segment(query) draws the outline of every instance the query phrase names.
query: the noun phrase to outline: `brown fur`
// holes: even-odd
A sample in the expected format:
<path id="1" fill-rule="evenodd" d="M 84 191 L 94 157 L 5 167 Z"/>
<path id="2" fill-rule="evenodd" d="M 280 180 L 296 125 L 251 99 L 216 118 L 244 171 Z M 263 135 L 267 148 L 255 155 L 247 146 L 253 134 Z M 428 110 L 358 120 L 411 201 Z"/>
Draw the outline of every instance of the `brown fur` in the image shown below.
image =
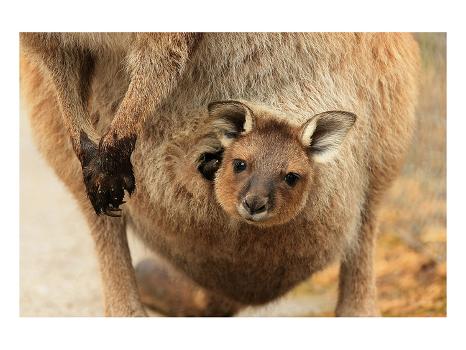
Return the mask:
<path id="1" fill-rule="evenodd" d="M 106 311 L 108 315 L 143 315 L 144 311 L 138 297 L 125 234 L 125 223 L 130 224 L 148 246 L 165 257 L 201 285 L 218 294 L 244 304 L 264 303 L 281 295 L 301 281 L 338 258 L 342 260 L 337 315 L 377 315 L 376 292 L 372 261 L 376 231 L 376 212 L 382 195 L 399 170 L 413 128 L 418 58 L 417 45 L 408 34 L 330 34 L 218 33 L 204 34 L 182 69 L 167 87 L 156 85 L 150 92 L 150 97 L 161 96 L 145 122 L 132 157 L 138 189 L 128 202 L 121 219 L 96 216 L 87 200 L 79 174 L 81 170 L 66 132 L 72 128 L 65 107 L 57 108 L 56 83 L 29 54 L 23 52 L 21 58 L 22 91 L 30 107 L 31 122 L 40 150 L 77 199 L 91 227 L 102 272 Z M 307 166 L 295 140 L 283 149 L 285 135 L 293 133 L 314 114 L 329 110 L 343 110 L 355 113 L 358 118 L 333 161 L 326 163 L 309 162 L 308 180 L 301 183 L 308 191 L 302 209 L 284 192 L 280 194 L 279 207 L 288 202 L 294 203 L 280 225 L 256 226 L 232 217 L 225 204 L 235 199 L 237 186 L 227 173 L 236 151 L 249 160 L 269 151 L 274 164 L 285 159 L 294 167 Z M 197 168 L 200 154 L 223 146 L 213 133 L 206 133 L 207 106 L 210 101 L 242 99 L 251 105 L 255 113 L 286 122 L 290 129 L 246 136 L 236 147 L 228 148 L 214 184 L 202 177 Z M 94 52 L 94 66 L 89 78 L 86 109 L 70 102 L 69 107 L 90 116 L 94 128 L 101 134 L 124 119 L 119 113 L 133 80 L 122 73 L 121 52 L 112 44 L 119 41 L 109 34 L 108 42 L 112 49 Z M 140 76 L 151 77 L 153 72 L 142 66 Z M 263 135 L 277 135 L 265 145 Z M 136 52 L 146 55 L 143 44 Z M 153 57 L 164 57 L 162 52 Z M 66 70 L 65 77 L 73 76 Z"/>

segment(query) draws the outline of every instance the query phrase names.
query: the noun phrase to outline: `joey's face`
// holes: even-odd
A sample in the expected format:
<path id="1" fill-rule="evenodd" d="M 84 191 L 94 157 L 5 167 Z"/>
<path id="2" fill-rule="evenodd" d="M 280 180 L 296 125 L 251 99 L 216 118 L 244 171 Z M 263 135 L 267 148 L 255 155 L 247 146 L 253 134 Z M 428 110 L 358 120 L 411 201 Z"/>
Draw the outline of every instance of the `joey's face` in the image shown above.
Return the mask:
<path id="1" fill-rule="evenodd" d="M 226 212 L 232 216 L 256 225 L 268 226 L 286 223 L 298 214 L 306 202 L 310 182 L 312 178 L 311 167 L 311 160 L 305 149 L 298 139 L 298 132 L 284 123 L 271 122 L 256 126 L 253 131 L 245 135 L 238 136 L 224 152 L 222 164 L 217 174 L 215 182 L 215 191 L 217 199 Z"/>
<path id="2" fill-rule="evenodd" d="M 342 111 L 334 111 L 324 112 L 313 116 L 300 126 L 292 126 L 283 117 L 278 118 L 269 110 L 256 110 L 239 101 L 212 102 L 208 107 L 214 133 L 222 145 L 222 149 L 218 153 L 201 155 L 203 160 L 198 168 L 205 178 L 214 181 L 216 199 L 223 209 L 231 216 L 259 226 L 270 226 L 283 224 L 293 219 L 302 210 L 312 188 L 315 166 L 332 160 L 338 152 L 339 148 L 357 118 L 354 114 Z"/>

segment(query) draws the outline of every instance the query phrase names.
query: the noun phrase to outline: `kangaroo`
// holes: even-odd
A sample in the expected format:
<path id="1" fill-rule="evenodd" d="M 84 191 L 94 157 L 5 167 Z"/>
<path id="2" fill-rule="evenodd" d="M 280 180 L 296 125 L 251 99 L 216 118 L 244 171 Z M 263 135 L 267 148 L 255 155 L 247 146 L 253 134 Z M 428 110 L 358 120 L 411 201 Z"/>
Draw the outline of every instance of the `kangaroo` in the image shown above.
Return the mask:
<path id="1" fill-rule="evenodd" d="M 382 33 L 204 33 L 191 51 L 183 69 L 177 73 L 176 82 L 143 119 L 131 157 L 137 188 L 124 207 L 120 219 L 98 214 L 87 198 L 85 184 L 80 180 L 83 169 L 75 154 L 76 147 L 70 139 L 65 108 L 61 104 L 56 82 L 27 49 L 21 53 L 21 90 L 28 103 L 31 123 L 39 149 L 75 197 L 89 223 L 101 269 L 106 316 L 145 316 L 141 295 L 147 304 L 147 292 L 164 286 L 162 281 L 143 274 L 152 268 L 134 270 L 126 238 L 126 226 L 132 227 L 146 245 L 163 257 L 195 288 L 202 288 L 206 301 L 200 304 L 218 314 L 233 314 L 245 305 L 262 304 L 281 296 L 297 284 L 337 259 L 341 262 L 337 316 L 378 316 L 373 261 L 378 207 L 384 193 L 399 171 L 413 130 L 419 57 L 416 43 L 410 34 Z M 96 133 L 104 134 L 115 126 L 134 77 L 120 66 L 126 50 L 94 51 L 83 105 Z M 80 134 L 79 146 L 92 150 L 93 140 Z M 113 214 L 117 203 L 108 202 L 109 206 L 101 212 Z M 101 151 L 97 147 L 84 162 L 93 157 Z"/>

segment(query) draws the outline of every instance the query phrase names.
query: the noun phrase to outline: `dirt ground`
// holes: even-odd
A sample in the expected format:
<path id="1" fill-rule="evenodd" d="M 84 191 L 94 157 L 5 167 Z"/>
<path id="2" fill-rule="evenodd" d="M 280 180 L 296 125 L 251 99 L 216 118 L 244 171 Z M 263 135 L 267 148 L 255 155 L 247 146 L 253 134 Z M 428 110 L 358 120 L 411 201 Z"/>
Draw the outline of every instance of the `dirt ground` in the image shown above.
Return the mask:
<path id="1" fill-rule="evenodd" d="M 417 127 L 414 142 L 402 173 L 388 194 L 380 213 L 380 233 L 376 258 L 376 266 L 380 309 L 384 316 L 446 316 L 446 310 L 446 120 L 446 34 L 416 34 L 422 50 L 423 65 Z M 27 116 L 21 111 L 20 121 L 20 316 L 99 316 L 103 314 L 99 275 L 92 241 L 85 223 L 73 199 L 37 151 L 31 139 Z M 332 266 L 300 285 L 281 299 L 264 307 L 249 308 L 241 312 L 239 316 L 332 316 L 336 298 L 338 266 Z M 134 262 L 151 254 L 130 234 L 130 245 Z"/>

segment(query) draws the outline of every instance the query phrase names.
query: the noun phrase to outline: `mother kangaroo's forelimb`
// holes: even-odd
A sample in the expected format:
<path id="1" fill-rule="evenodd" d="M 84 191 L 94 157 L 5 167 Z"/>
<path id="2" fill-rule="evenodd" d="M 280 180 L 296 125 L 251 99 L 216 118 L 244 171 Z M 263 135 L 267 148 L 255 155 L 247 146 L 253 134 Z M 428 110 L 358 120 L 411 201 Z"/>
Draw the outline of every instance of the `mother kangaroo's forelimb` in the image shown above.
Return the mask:
<path id="1" fill-rule="evenodd" d="M 135 180 L 130 159 L 141 127 L 145 119 L 171 91 L 184 69 L 189 56 L 198 40 L 198 35 L 193 33 L 140 33 L 121 45 L 125 51 L 126 63 L 130 77 L 129 85 L 124 97 L 106 134 L 101 138 L 91 123 L 86 106 L 94 59 L 100 50 L 105 50 L 104 44 L 99 41 L 99 34 L 33 33 L 21 33 L 21 46 L 30 56 L 39 61 L 52 78 L 56 91 L 65 126 L 71 138 L 74 150 L 81 163 L 86 191 L 96 213 L 119 217 L 119 206 L 123 203 L 124 189 L 131 195 L 135 189 Z"/>

